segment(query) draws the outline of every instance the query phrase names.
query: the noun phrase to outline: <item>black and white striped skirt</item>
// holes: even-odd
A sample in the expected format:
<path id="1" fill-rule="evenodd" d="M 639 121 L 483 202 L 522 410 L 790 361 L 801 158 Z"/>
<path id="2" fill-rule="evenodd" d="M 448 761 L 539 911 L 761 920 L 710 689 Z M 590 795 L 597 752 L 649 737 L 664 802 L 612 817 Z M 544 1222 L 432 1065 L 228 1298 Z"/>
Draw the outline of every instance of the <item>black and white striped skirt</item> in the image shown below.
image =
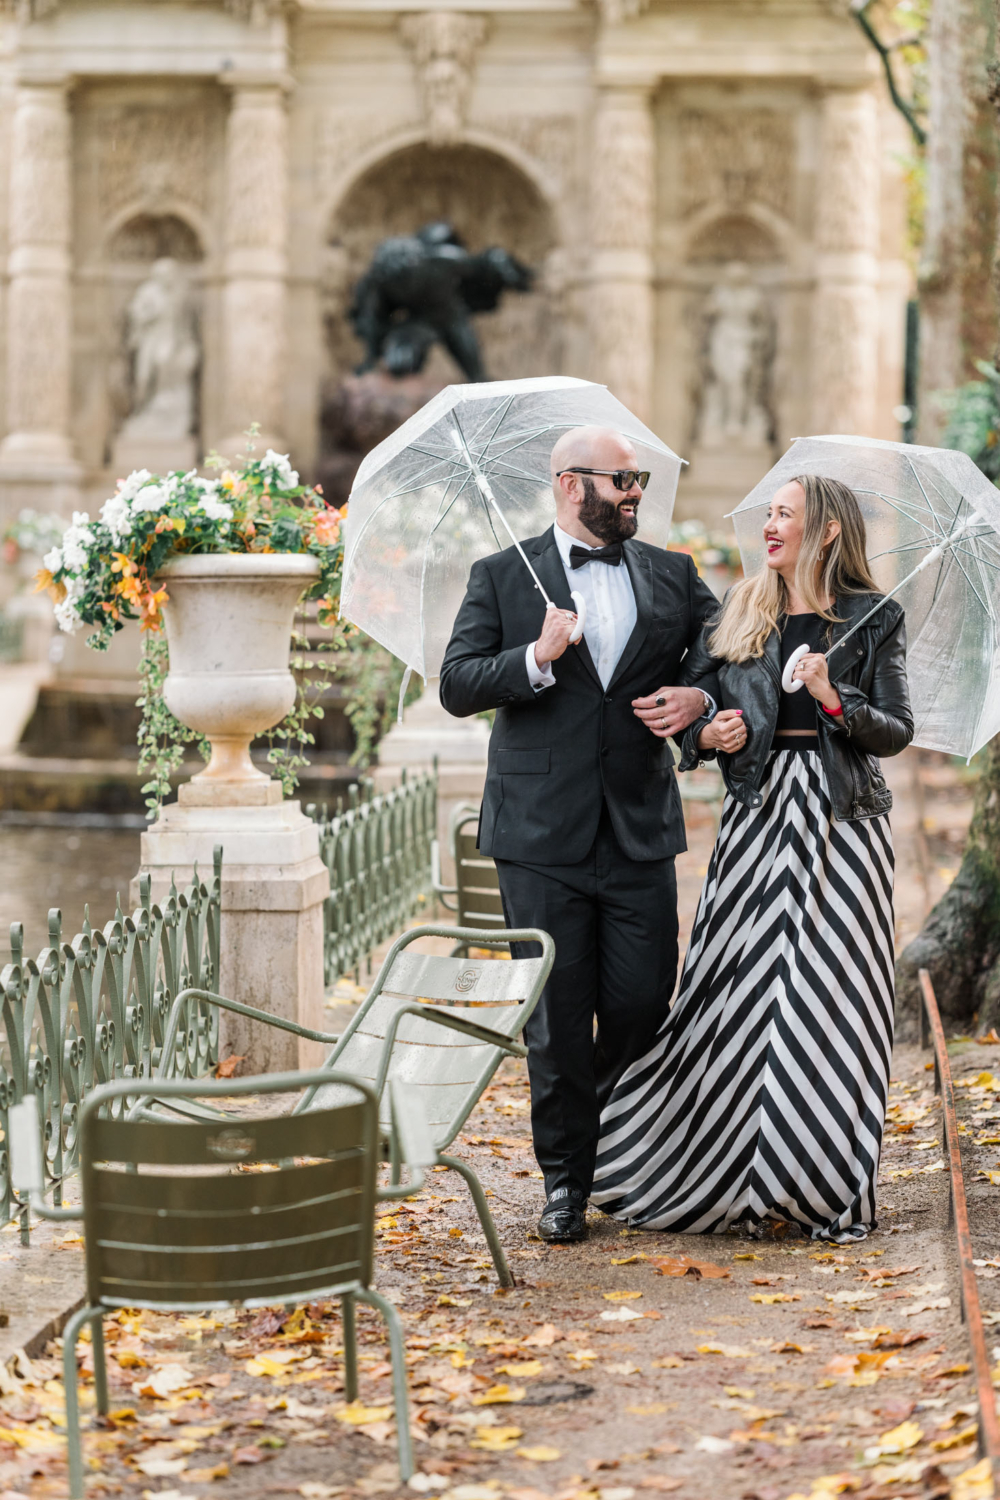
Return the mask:
<path id="1" fill-rule="evenodd" d="M 863 1237 L 874 1225 L 875 1191 L 888 1085 L 893 1025 L 893 853 L 888 818 L 835 822 L 818 751 L 774 752 L 755 810 L 727 796 L 675 1003 L 651 1050 L 627 1070 L 604 1109 L 593 1200 L 606 1212 L 636 1225 L 685 1232 L 718 1232 L 739 1221 L 795 1220 L 814 1237 L 842 1241 Z"/>

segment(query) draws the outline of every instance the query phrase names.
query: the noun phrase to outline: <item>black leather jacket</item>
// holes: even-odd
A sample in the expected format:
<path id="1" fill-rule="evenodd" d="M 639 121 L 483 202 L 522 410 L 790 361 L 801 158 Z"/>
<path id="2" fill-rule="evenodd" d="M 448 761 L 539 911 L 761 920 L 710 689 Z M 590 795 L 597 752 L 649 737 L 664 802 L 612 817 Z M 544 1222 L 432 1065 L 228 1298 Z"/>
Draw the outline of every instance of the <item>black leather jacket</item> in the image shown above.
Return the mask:
<path id="1" fill-rule="evenodd" d="M 890 600 L 829 660 L 830 677 L 842 700 L 843 716 L 831 716 L 815 703 L 819 746 L 836 820 L 847 822 L 886 813 L 893 803 L 877 758 L 900 753 L 911 741 L 914 731 L 906 677 L 904 612 L 894 600 Z M 776 631 L 769 637 L 762 657 L 737 664 L 713 658 L 706 644 L 714 626 L 707 623 L 684 663 L 684 682 L 704 688 L 721 708 L 742 708 L 748 738 L 737 754 L 717 753 L 728 791 L 746 806 L 755 807 L 763 802 L 760 792 L 777 722 L 781 673 L 780 640 Z M 879 595 L 857 594 L 838 600 L 834 610 L 844 621 L 832 627 L 831 644 L 841 638 L 875 603 Z M 708 719 L 695 721 L 682 736 L 679 770 L 688 770 L 717 754 L 714 750 L 698 750 L 695 740 Z"/>

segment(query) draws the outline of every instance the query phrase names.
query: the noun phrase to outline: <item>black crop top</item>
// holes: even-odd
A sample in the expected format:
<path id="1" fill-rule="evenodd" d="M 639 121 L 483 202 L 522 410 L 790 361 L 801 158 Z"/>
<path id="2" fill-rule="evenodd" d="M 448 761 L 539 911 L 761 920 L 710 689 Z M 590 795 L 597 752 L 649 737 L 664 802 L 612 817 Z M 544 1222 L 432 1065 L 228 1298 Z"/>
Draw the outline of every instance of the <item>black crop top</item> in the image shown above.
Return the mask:
<path id="1" fill-rule="evenodd" d="M 801 746 L 805 738 L 804 731 L 815 738 L 817 733 L 816 719 L 817 703 L 804 684 L 794 693 L 780 692 L 779 712 L 775 732 L 776 736 L 788 731 L 796 731 L 794 739 Z M 808 645 L 811 652 L 822 652 L 829 648 L 825 638 L 828 622 L 815 613 L 784 616 L 781 632 L 781 660 L 783 669 L 793 651 L 802 644 Z M 792 742 L 786 742 L 786 748 L 792 748 Z"/>

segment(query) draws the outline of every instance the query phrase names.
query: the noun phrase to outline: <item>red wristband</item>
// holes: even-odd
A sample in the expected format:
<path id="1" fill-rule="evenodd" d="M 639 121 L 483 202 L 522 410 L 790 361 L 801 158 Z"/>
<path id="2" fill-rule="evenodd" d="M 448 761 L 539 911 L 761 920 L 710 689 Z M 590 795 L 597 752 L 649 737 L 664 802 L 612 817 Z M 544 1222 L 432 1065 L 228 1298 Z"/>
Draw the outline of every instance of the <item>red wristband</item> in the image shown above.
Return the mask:
<path id="1" fill-rule="evenodd" d="M 823 711 L 830 716 L 835 717 L 843 716 L 843 707 L 841 703 L 836 709 L 830 709 L 823 705 Z"/>

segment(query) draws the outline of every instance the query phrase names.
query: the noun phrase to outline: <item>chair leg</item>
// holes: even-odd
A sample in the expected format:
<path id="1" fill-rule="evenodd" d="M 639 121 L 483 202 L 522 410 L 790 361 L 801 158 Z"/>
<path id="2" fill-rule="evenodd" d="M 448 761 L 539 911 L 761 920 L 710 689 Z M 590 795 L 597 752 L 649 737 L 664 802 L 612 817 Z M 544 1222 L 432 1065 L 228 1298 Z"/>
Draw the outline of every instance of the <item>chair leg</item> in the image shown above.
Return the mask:
<path id="1" fill-rule="evenodd" d="M 404 1343 L 401 1323 L 396 1308 L 371 1287 L 357 1290 L 356 1296 L 378 1309 L 385 1321 L 389 1337 L 391 1355 L 394 1402 L 397 1428 L 398 1459 L 401 1479 L 406 1483 L 414 1473 L 414 1467 L 409 1419 Z"/>
<path id="2" fill-rule="evenodd" d="M 437 1162 L 459 1173 L 468 1185 L 486 1238 L 501 1287 L 510 1289 L 517 1285 L 509 1266 L 481 1184 L 473 1169 L 458 1159 L 439 1153 Z"/>
<path id="3" fill-rule="evenodd" d="M 108 1383 L 102 1316 L 99 1315 L 91 1322 L 96 1406 L 97 1412 L 101 1415 L 106 1415 L 109 1408 Z"/>
<path id="4" fill-rule="evenodd" d="M 358 1370 L 356 1328 L 356 1312 L 352 1293 L 346 1293 L 341 1297 L 345 1374 L 345 1394 L 349 1402 L 356 1400 L 358 1395 Z"/>
<path id="5" fill-rule="evenodd" d="M 78 1391 L 76 1360 L 76 1346 L 81 1328 L 89 1321 L 100 1317 L 100 1309 L 92 1306 L 80 1309 L 69 1321 L 64 1330 L 64 1377 L 69 1476 L 69 1500 L 85 1500 L 85 1494 L 79 1414 Z M 95 1343 L 95 1377 L 97 1365 L 97 1347 Z"/>

